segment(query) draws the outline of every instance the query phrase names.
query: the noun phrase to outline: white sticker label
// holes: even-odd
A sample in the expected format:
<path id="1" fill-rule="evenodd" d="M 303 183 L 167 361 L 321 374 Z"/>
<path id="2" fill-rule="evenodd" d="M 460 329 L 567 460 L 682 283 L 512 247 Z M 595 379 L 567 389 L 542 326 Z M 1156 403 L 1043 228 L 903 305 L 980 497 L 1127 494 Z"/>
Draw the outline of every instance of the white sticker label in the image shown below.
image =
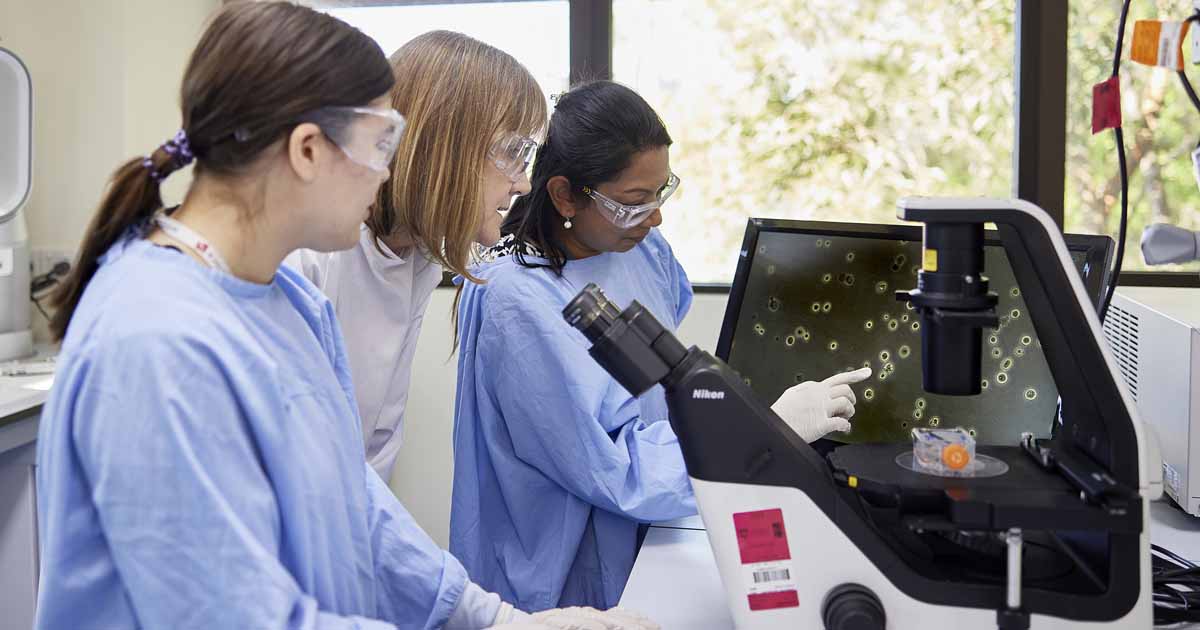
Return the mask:
<path id="1" fill-rule="evenodd" d="M 747 587 L 748 594 L 766 593 L 796 589 L 797 585 L 793 577 L 794 569 L 791 561 L 779 561 L 775 562 L 766 562 L 743 565 L 743 570 Z"/>
<path id="2" fill-rule="evenodd" d="M 1193 65 L 1200 65 L 1200 29 L 1190 30 L 1191 36 L 1191 59 Z M 1194 0 L 1195 10 L 1200 11 L 1200 0 Z"/>
<path id="3" fill-rule="evenodd" d="M 1174 467 L 1165 462 L 1162 464 L 1163 472 L 1163 480 L 1170 494 L 1175 497 L 1179 497 L 1180 487 L 1180 476 Z"/>
<path id="4" fill-rule="evenodd" d="M 1191 156 L 1193 164 L 1194 174 L 1198 187 L 1200 187 L 1200 146 L 1192 151 Z M 1197 32 L 1200 32 L 1199 28 Z"/>
<path id="5" fill-rule="evenodd" d="M 14 250 L 11 248 L 0 248 L 0 277 L 12 276 L 15 270 L 14 259 Z"/>
<path id="6" fill-rule="evenodd" d="M 1183 26 L 1183 22 L 1162 22 L 1160 34 L 1157 65 L 1170 68 L 1176 67 L 1181 43 L 1181 37 Z"/>

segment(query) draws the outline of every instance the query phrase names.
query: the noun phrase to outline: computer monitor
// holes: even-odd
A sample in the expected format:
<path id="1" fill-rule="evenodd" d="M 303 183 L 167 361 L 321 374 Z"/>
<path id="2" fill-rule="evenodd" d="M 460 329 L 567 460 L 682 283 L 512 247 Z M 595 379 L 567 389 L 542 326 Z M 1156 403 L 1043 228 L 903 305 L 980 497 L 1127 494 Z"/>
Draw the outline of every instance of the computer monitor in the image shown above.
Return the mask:
<path id="1" fill-rule="evenodd" d="M 735 369 L 764 400 L 775 401 L 787 388 L 807 380 L 821 380 L 836 373 L 867 366 L 875 371 L 871 379 L 855 387 L 858 399 L 852 432 L 830 434 L 830 439 L 846 442 L 893 442 L 907 440 L 912 427 L 964 427 L 982 444 L 1014 444 L 1023 431 L 1047 437 L 1055 415 L 1058 394 L 1006 255 L 995 232 L 986 233 L 985 274 L 998 298 L 999 329 L 984 329 L 981 395 L 963 397 L 928 394 L 922 388 L 920 321 L 910 304 L 896 300 L 895 291 L 914 288 L 920 263 L 922 232 L 920 226 L 753 219 L 749 221 L 717 348 L 717 355 Z M 1066 234 L 1064 239 L 1094 305 L 1099 305 L 1114 252 L 1110 237 Z"/>

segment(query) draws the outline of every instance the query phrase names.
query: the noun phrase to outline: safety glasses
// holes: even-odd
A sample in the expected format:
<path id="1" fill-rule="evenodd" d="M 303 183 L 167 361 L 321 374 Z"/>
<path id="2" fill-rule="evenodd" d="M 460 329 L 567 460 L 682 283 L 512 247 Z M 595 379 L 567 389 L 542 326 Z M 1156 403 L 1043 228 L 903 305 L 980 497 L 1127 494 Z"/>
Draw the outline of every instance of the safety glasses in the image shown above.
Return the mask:
<path id="1" fill-rule="evenodd" d="M 649 214 L 663 205 L 679 186 L 680 180 L 674 173 L 670 173 L 667 182 L 658 192 L 655 200 L 647 203 L 633 206 L 622 204 L 608 197 L 589 187 L 583 187 L 583 193 L 598 203 L 597 208 L 603 216 L 616 226 L 623 229 L 633 227 L 644 221 Z"/>
<path id="2" fill-rule="evenodd" d="M 406 123 L 404 118 L 396 110 L 388 108 L 350 107 L 331 106 L 315 110 L 303 117 L 304 121 L 316 123 L 325 135 L 353 162 L 377 172 L 388 173 Z"/>
<path id="3" fill-rule="evenodd" d="M 515 182 L 522 174 L 527 172 L 534 158 L 539 143 L 530 137 L 513 133 L 507 135 L 493 145 L 489 150 L 487 155 L 501 173 L 505 175 L 509 180 Z"/>

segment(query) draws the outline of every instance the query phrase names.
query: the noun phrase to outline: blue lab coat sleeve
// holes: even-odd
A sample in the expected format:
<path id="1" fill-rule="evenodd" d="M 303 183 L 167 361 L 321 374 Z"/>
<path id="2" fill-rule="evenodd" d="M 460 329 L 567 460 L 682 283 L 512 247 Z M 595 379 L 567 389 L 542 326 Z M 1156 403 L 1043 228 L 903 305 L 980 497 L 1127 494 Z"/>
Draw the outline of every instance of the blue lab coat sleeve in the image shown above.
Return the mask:
<path id="1" fill-rule="evenodd" d="M 494 395 L 508 429 L 515 455 L 581 499 L 597 507 L 643 522 L 667 520 L 695 514 L 696 508 L 678 442 L 666 418 L 641 418 L 639 400 L 631 396 L 588 355 L 586 339 L 563 320 L 560 305 L 549 301 L 545 292 L 514 284 L 510 290 L 494 291 L 484 314 L 476 349 L 481 373 L 494 375 Z"/>
<path id="2" fill-rule="evenodd" d="M 375 561 L 375 582 L 378 586 L 377 611 L 380 618 L 394 623 L 401 628 L 418 627 L 430 630 L 443 627 L 457 607 L 468 582 L 466 570 L 455 557 L 438 546 L 417 523 L 368 461 L 363 462 L 366 484 L 368 530 L 371 536 L 370 545 Z M 338 377 L 348 401 L 355 399 L 343 338 L 331 303 L 324 303 L 319 329 L 326 332 L 322 335 L 322 345 L 332 364 L 337 366 Z"/>
<path id="3" fill-rule="evenodd" d="M 438 628 L 444 625 L 457 606 L 467 584 L 467 573 L 458 560 L 438 546 L 415 521 L 370 465 L 364 462 L 368 486 L 369 526 L 372 537 L 371 546 L 376 552 L 376 571 L 380 587 L 378 609 L 381 618 L 400 621 L 413 618 L 413 611 L 431 611 L 423 627 Z"/>
<path id="4" fill-rule="evenodd" d="M 146 334 L 112 343 L 76 365 L 63 386 L 78 388 L 72 397 L 77 417 L 89 420 L 73 424 L 74 454 L 90 483 L 91 499 L 138 624 L 148 628 L 393 628 L 391 624 L 358 617 L 344 617 L 319 610 L 315 600 L 304 593 L 280 561 L 281 529 L 288 526 L 279 515 L 296 506 L 280 506 L 260 459 L 269 456 L 256 450 L 253 424 L 245 422 L 228 370 L 198 338 L 164 338 Z M 277 401 L 249 401 L 269 406 Z"/>

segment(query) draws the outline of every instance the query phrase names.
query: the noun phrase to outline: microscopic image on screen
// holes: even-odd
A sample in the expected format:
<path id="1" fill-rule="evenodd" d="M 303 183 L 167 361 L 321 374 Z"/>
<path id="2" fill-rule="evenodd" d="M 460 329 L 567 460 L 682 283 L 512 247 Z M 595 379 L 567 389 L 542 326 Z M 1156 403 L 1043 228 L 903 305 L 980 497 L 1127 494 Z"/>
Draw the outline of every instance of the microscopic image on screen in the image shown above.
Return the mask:
<path id="1" fill-rule="evenodd" d="M 912 427 L 963 427 L 982 444 L 1016 444 L 1023 431 L 1047 437 L 1056 411 L 1057 392 L 1005 252 L 999 244 L 986 245 L 984 272 L 998 297 L 999 329 L 983 329 L 982 346 L 981 395 L 960 397 L 928 394 L 922 388 L 920 320 L 910 304 L 896 300 L 895 291 L 915 288 L 922 243 L 867 236 L 830 236 L 764 231 L 759 234 L 741 304 L 728 361 L 766 401 L 773 401 L 787 388 L 806 380 L 821 380 L 836 373 L 870 366 L 874 376 L 855 388 L 858 400 L 852 432 L 830 434 L 831 439 L 848 442 L 907 441 Z M 1082 254 L 1073 256 L 1077 265 L 1083 264 Z"/>

